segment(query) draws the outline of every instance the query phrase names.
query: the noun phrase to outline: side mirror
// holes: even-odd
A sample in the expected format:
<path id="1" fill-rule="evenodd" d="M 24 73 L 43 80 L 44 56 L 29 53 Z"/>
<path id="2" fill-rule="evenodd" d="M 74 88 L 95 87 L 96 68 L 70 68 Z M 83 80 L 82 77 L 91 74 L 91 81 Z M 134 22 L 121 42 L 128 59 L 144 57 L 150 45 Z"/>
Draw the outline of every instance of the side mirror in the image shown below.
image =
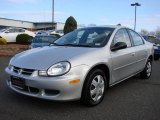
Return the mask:
<path id="1" fill-rule="evenodd" d="M 127 48 L 127 44 L 124 42 L 118 42 L 113 46 L 111 47 L 111 51 L 117 51 L 118 50 Z"/>

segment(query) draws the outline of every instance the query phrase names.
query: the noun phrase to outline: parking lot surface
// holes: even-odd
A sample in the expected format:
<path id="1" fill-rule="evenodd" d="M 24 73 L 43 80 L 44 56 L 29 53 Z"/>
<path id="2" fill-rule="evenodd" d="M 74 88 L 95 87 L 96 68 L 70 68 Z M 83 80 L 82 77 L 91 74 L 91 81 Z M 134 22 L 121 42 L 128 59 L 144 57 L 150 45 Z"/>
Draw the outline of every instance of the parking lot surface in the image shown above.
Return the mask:
<path id="1" fill-rule="evenodd" d="M 142 80 L 137 76 L 129 79 L 125 81 L 110 88 L 106 93 L 103 101 L 100 105 L 93 107 L 86 107 L 77 101 L 71 102 L 62 102 L 48 101 L 40 99 L 30 97 L 26 96 L 16 93 L 8 88 L 5 81 L 6 75 L 4 69 L 8 64 L 10 57 L 0 57 L 0 120 L 160 120 L 160 61 L 153 62 L 153 70 L 151 78 L 147 80 Z"/>

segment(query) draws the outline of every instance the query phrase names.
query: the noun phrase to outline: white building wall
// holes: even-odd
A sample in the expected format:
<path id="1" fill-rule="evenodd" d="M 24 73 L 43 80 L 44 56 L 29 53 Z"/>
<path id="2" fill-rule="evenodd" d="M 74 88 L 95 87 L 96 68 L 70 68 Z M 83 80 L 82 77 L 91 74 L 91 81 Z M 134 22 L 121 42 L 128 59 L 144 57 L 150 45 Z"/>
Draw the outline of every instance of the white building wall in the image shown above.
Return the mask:
<path id="1" fill-rule="evenodd" d="M 35 27 L 33 23 L 31 22 L 22 21 L 7 19 L 0 19 L 0 26 L 5 26 L 12 27 L 16 27 L 29 28 L 34 28 Z"/>
<path id="2" fill-rule="evenodd" d="M 34 23 L 35 25 L 36 30 L 37 29 L 41 28 L 45 28 L 52 27 L 52 23 Z"/>
<path id="3" fill-rule="evenodd" d="M 0 26 L 9 27 L 18 27 L 30 29 L 36 29 L 45 28 L 43 29 L 47 28 L 52 27 L 52 22 L 42 22 L 38 23 L 37 21 L 37 23 L 25 21 L 17 20 L 12 19 L 0 18 Z M 54 24 L 56 30 L 60 30 L 64 29 L 64 25 L 66 24 L 58 22 Z"/>
<path id="4" fill-rule="evenodd" d="M 56 30 L 60 30 L 64 29 L 64 25 L 66 24 L 62 23 L 57 23 L 56 26 Z"/>

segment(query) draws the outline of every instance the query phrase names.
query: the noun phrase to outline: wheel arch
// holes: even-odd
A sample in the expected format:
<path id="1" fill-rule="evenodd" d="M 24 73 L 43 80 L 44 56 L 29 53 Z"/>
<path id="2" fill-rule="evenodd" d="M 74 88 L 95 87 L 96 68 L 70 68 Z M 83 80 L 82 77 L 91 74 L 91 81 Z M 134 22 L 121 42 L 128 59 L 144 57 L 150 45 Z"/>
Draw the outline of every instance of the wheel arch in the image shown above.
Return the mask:
<path id="1" fill-rule="evenodd" d="M 107 89 L 109 87 L 110 79 L 110 70 L 108 66 L 109 65 L 107 65 L 104 63 L 99 63 L 101 64 L 97 64 L 90 68 L 87 73 L 85 77 L 84 78 L 83 86 L 82 89 L 82 93 L 83 91 L 84 85 L 86 81 L 87 78 L 92 71 L 96 69 L 100 69 L 105 73 L 107 80 Z"/>
<path id="2" fill-rule="evenodd" d="M 153 60 L 153 56 L 151 55 L 147 58 L 150 59 L 152 62 Z"/>

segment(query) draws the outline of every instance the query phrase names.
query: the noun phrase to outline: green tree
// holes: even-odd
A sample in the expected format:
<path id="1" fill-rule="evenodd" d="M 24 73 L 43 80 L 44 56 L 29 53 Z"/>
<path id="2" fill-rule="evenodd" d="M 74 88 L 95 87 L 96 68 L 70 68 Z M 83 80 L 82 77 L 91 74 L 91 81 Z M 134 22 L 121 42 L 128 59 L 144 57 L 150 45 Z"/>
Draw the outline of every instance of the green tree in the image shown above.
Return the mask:
<path id="1" fill-rule="evenodd" d="M 16 43 L 19 44 L 30 44 L 30 40 L 33 38 L 27 34 L 20 34 L 18 35 L 17 35 L 16 39 Z"/>
<path id="2" fill-rule="evenodd" d="M 70 16 L 66 21 L 65 24 L 63 32 L 64 30 L 64 34 L 66 34 L 76 29 L 77 29 L 77 21 L 73 18 L 75 17 Z"/>

